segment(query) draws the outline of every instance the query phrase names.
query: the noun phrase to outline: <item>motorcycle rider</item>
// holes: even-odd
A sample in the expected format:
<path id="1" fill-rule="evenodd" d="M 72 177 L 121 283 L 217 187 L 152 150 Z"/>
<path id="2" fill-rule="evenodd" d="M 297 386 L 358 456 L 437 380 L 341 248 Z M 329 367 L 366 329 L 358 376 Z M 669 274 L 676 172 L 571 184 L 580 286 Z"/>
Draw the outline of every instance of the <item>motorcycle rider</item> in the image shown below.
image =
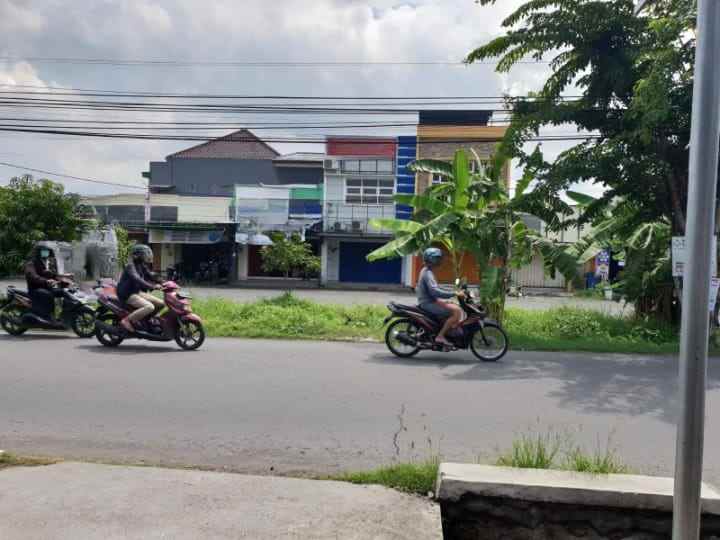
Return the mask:
<path id="1" fill-rule="evenodd" d="M 50 322 L 54 322 L 55 296 L 53 289 L 57 284 L 60 277 L 53 269 L 51 265 L 52 250 L 48 247 L 40 245 L 33 250 L 32 258 L 25 264 L 25 274 L 28 290 L 32 304 L 32 311 L 38 316 Z"/>
<path id="2" fill-rule="evenodd" d="M 446 319 L 445 323 L 435 339 L 437 343 L 447 347 L 452 346 L 445 336 L 453 328 L 461 321 L 463 311 L 458 305 L 445 301 L 456 296 L 463 297 L 464 293 L 456 293 L 442 289 L 438 284 L 432 269 L 441 263 L 443 254 L 439 248 L 428 248 L 423 253 L 423 260 L 425 264 L 419 275 L 416 291 L 418 298 L 418 304 L 420 308 L 432 314 L 441 320 Z"/>
<path id="3" fill-rule="evenodd" d="M 133 324 L 139 322 L 164 306 L 164 302 L 150 293 L 151 290 L 161 289 L 160 285 L 155 282 L 149 267 L 153 260 L 153 253 L 149 245 L 137 244 L 131 250 L 132 261 L 126 265 L 117 286 L 118 299 L 124 304 L 136 309 L 120 322 L 123 328 L 129 332 L 134 332 Z"/>

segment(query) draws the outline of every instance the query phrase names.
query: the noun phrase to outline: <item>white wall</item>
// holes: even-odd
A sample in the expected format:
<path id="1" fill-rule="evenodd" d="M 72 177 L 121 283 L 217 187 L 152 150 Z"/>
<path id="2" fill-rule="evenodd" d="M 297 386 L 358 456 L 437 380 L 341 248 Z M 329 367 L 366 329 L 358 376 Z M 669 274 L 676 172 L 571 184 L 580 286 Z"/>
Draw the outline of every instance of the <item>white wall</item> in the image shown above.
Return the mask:
<path id="1" fill-rule="evenodd" d="M 332 239 L 326 238 L 322 244 L 321 255 L 322 268 L 321 269 L 321 282 L 326 283 L 330 281 L 339 281 L 339 259 L 340 255 L 339 246 L 339 241 L 336 239 Z"/>
<path id="2" fill-rule="evenodd" d="M 249 252 L 248 245 L 237 245 L 238 250 L 237 261 L 237 280 L 247 280 L 248 278 Z"/>

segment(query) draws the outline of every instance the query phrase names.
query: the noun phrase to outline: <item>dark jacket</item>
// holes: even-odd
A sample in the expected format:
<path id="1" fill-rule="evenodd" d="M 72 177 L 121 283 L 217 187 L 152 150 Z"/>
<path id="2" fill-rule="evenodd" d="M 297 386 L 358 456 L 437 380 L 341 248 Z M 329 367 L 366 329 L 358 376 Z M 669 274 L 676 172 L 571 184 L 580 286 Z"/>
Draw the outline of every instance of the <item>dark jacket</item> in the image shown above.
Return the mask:
<path id="1" fill-rule="evenodd" d="M 47 267 L 40 258 L 36 258 L 26 263 L 25 268 L 25 275 L 29 292 L 32 292 L 38 289 L 50 289 L 48 282 L 50 280 L 56 280 L 59 276 Z"/>
<path id="2" fill-rule="evenodd" d="M 151 291 L 154 287 L 154 280 L 146 265 L 139 263 L 130 262 L 124 269 L 118 284 L 117 289 L 118 298 L 123 303 L 127 301 L 130 296 L 137 293 Z"/>

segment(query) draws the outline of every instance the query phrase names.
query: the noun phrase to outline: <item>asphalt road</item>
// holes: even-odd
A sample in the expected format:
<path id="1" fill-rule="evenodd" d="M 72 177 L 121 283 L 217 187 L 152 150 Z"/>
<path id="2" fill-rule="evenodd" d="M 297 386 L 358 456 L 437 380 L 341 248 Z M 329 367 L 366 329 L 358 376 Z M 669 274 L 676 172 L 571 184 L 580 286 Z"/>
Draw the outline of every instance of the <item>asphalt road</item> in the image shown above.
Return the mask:
<path id="1" fill-rule="evenodd" d="M 31 334 L 21 339 L 0 335 L 0 448 L 20 453 L 122 462 L 193 465 L 257 473 L 321 473 L 370 467 L 395 460 L 421 459 L 440 452 L 445 459 L 490 462 L 521 432 L 551 430 L 590 449 L 610 444 L 635 471 L 663 475 L 672 473 L 677 400 L 676 359 L 613 355 L 512 352 L 499 364 L 476 364 L 468 354 L 439 355 L 430 353 L 413 360 L 394 359 L 378 344 L 211 339 L 196 353 L 182 353 L 172 344 L 125 344 L 115 351 L 72 337 Z M 705 464 L 706 480 L 720 484 L 720 433 L 716 421 L 720 407 L 720 365 L 714 360 L 709 371 L 707 451 Z"/>

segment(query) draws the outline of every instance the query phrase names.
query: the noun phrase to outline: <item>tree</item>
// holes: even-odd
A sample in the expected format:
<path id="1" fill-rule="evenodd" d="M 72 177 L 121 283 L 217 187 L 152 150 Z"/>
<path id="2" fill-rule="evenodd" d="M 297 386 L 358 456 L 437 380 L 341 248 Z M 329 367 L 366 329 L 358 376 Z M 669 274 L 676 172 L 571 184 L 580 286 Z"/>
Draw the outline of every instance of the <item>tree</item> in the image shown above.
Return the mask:
<path id="1" fill-rule="evenodd" d="M 34 180 L 30 175 L 12 178 L 8 186 L 0 188 L 0 274 L 13 274 L 21 271 L 23 263 L 30 253 L 35 243 L 42 240 L 71 242 L 80 238 L 87 225 L 87 209 L 81 204 L 79 195 L 65 193 L 62 185 L 46 180 Z"/>
<path id="2" fill-rule="evenodd" d="M 295 271 L 299 271 L 306 275 L 312 275 L 319 272 L 320 263 L 319 258 L 312 253 L 311 245 L 301 240 L 298 235 L 293 235 L 289 238 L 282 233 L 272 234 L 273 245 L 262 247 L 263 270 L 267 272 L 280 272 L 286 277 L 290 276 L 291 272 Z"/>
<path id="3" fill-rule="evenodd" d="M 525 192 L 532 178 L 527 175 L 518 183 L 514 195 L 510 197 L 501 172 L 506 161 L 502 154 L 496 155 L 491 162 L 474 173 L 470 171 L 468 160 L 464 150 L 457 150 L 452 165 L 442 161 L 420 160 L 411 165 L 414 170 L 440 175 L 445 180 L 421 195 L 396 195 L 396 203 L 412 206 L 415 212 L 412 220 L 380 219 L 372 221 L 374 227 L 389 229 L 395 233 L 395 239 L 368 255 L 369 261 L 417 253 L 433 244 L 442 244 L 451 255 L 456 278 L 461 278 L 462 257 L 467 253 L 474 257 L 480 272 L 481 285 L 480 290 L 481 300 L 498 319 L 502 320 L 510 275 L 509 268 L 517 268 L 530 262 L 533 256 L 541 256 L 549 273 L 559 270 L 568 278 L 576 277 L 576 258 L 565 252 L 564 248 L 529 228 L 523 219 L 532 215 L 555 225 L 569 209 L 558 197 L 540 198 L 533 192 Z"/>
<path id="4" fill-rule="evenodd" d="M 614 231 L 619 235 L 651 223 L 668 222 L 674 235 L 684 235 L 688 184 L 688 155 L 695 46 L 696 9 L 694 0 L 656 0 L 639 16 L 634 15 L 634 0 L 528 0 L 503 21 L 506 34 L 469 53 L 467 63 L 499 57 L 498 72 L 507 72 L 518 62 L 527 58 L 550 60 L 551 74 L 539 92 L 525 97 L 507 98 L 513 117 L 505 141 L 508 151 L 520 160 L 520 165 L 533 170 L 539 192 L 555 194 L 579 182 L 587 181 L 602 185 L 605 194 L 585 207 L 580 223 L 601 223 L 616 200 L 623 200 L 628 213 L 623 218 L 623 226 Z M 565 151 L 553 162 L 546 161 L 538 149 L 532 152 L 523 151 L 527 140 L 549 125 L 576 127 L 588 134 L 588 139 Z M 482 5 L 494 4 L 497 0 L 479 0 Z M 630 237 L 616 237 L 618 241 L 627 243 Z"/>
<path id="5" fill-rule="evenodd" d="M 124 268 L 128 263 L 132 247 L 135 243 L 135 241 L 129 239 L 128 230 L 119 225 L 114 225 L 113 229 L 116 235 L 118 246 L 118 263 L 120 268 Z"/>

